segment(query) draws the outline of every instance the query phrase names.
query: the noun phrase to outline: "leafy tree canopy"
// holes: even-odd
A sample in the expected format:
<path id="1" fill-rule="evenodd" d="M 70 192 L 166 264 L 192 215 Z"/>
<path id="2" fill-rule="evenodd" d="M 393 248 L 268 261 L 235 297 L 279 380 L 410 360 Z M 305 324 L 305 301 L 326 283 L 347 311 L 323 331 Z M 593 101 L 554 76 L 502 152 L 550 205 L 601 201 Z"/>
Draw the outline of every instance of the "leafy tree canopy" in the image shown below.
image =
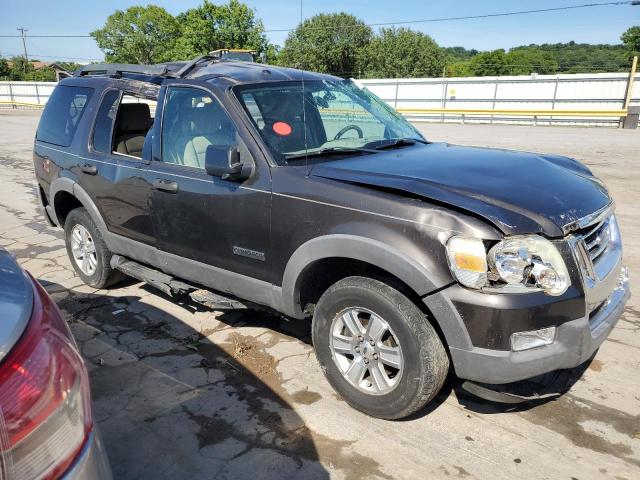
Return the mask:
<path id="1" fill-rule="evenodd" d="M 149 64 L 172 60 L 172 53 L 175 49 L 176 42 L 180 34 L 180 25 L 178 20 L 161 7 L 151 5 L 147 6 L 133 6 L 124 11 L 118 10 L 108 17 L 104 27 L 91 33 L 97 44 L 105 53 L 106 60 L 110 62 Z"/>
<path id="2" fill-rule="evenodd" d="M 447 58 L 450 63 L 461 60 L 467 60 L 471 58 L 479 53 L 479 51 L 475 49 L 467 49 L 458 45 L 453 47 L 445 47 L 442 49 Z"/>
<path id="3" fill-rule="evenodd" d="M 383 28 L 379 35 L 375 36 L 363 50 L 361 56 L 361 69 L 365 77 L 390 78 L 388 77 L 427 77 L 441 75 L 445 62 L 445 55 L 442 50 L 432 38 L 423 33 L 404 28 Z"/>
<path id="4" fill-rule="evenodd" d="M 357 76 L 361 50 L 369 44 L 372 38 L 372 30 L 364 22 L 349 14 L 348 13 L 319 14 L 305 21 L 289 34 L 281 51 L 278 60 L 281 65 L 304 68 L 304 69 L 322 72 L 343 76 Z"/>
<path id="5" fill-rule="evenodd" d="M 633 26 L 626 31 L 621 35 L 621 39 L 625 48 L 630 56 L 639 55 L 640 57 L 640 26 Z"/>
<path id="6" fill-rule="evenodd" d="M 628 71 L 630 63 L 623 45 L 591 44 L 570 42 L 562 43 L 521 46 L 513 48 L 509 52 L 522 51 L 529 51 L 544 52 L 550 54 L 558 65 L 557 72 L 547 72 L 551 73 L 584 73 Z"/>
<path id="7" fill-rule="evenodd" d="M 11 68 L 10 70 L 9 64 L 7 60 L 3 58 L 0 58 L 0 78 L 4 78 L 8 77 L 10 73 Z"/>
<path id="8" fill-rule="evenodd" d="M 176 17 L 181 27 L 181 35 L 177 42 L 174 57 L 178 59 L 184 59 L 193 58 L 207 53 L 213 50 L 225 48 L 237 48 L 254 50 L 259 53 L 268 52 L 270 46 L 264 33 L 264 27 L 261 20 L 256 19 L 254 10 L 237 0 L 231 0 L 227 5 L 216 5 L 206 0 L 202 5 L 188 10 Z"/>

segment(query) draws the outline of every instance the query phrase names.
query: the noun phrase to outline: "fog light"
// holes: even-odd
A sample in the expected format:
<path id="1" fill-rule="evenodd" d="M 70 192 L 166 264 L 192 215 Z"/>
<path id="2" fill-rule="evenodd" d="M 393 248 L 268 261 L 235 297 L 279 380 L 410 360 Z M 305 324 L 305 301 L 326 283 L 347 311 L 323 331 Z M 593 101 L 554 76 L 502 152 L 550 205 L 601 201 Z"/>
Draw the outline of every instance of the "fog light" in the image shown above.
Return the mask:
<path id="1" fill-rule="evenodd" d="M 556 333 L 556 327 L 554 326 L 538 330 L 525 332 L 517 332 L 511 335 L 510 341 L 512 351 L 520 351 L 538 347 L 551 344 L 554 341 Z"/>

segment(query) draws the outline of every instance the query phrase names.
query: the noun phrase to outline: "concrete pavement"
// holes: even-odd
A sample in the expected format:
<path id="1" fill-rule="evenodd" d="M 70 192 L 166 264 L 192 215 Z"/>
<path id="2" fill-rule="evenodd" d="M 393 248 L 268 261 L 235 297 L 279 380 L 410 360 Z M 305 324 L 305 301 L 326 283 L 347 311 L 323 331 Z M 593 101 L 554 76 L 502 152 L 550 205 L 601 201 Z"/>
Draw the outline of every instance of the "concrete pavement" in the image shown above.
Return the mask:
<path id="1" fill-rule="evenodd" d="M 352 409 L 333 392 L 320 371 L 310 345 L 309 325 L 254 311 L 215 312 L 189 304 L 180 304 L 144 285 L 131 280 L 110 291 L 88 288 L 75 275 L 66 256 L 61 231 L 49 228 L 38 213 L 30 150 L 38 116 L 32 113 L 9 113 L 0 110 L 0 241 L 52 294 L 72 327 L 90 369 L 95 418 L 102 431 L 116 478 L 130 479 L 293 478 L 315 479 L 520 478 L 634 479 L 640 477 L 640 390 L 637 383 L 640 364 L 640 307 L 633 297 L 616 329 L 589 365 L 548 375 L 541 380 L 546 391 L 562 390 L 560 399 L 522 408 L 496 406 L 464 395 L 458 382 L 452 378 L 434 403 L 411 420 L 392 422 L 372 419 Z M 584 128 L 422 124 L 418 127 L 432 140 L 570 154 L 586 162 L 606 182 L 616 197 L 628 264 L 632 270 L 632 287 L 638 283 L 640 226 L 635 211 L 640 198 L 638 165 L 640 132 Z"/>

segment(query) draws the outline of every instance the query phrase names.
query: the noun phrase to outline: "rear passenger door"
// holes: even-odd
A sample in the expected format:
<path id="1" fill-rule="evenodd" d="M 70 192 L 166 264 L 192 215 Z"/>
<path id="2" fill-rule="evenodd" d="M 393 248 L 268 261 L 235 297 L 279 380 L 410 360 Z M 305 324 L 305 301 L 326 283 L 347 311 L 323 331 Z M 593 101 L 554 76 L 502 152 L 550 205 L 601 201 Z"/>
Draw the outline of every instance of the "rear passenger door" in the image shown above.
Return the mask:
<path id="1" fill-rule="evenodd" d="M 152 201 L 153 219 L 159 249 L 180 257 L 259 279 L 263 279 L 265 259 L 268 254 L 270 210 L 270 171 L 257 164 L 252 177 L 241 183 L 206 174 L 205 168 L 205 153 L 208 145 L 237 146 L 243 162 L 255 162 L 251 152 L 239 134 L 237 125 L 211 89 L 186 83 L 174 83 L 164 87 L 159 106 L 163 110 L 160 125 L 156 125 L 153 158 L 150 168 L 154 173 Z"/>
<path id="2" fill-rule="evenodd" d="M 80 185 L 91 194 L 110 232 L 153 246 L 155 241 L 150 212 L 150 203 L 151 187 L 148 169 L 150 155 L 146 160 L 142 158 L 142 150 L 146 136 L 153 122 L 152 107 L 155 102 L 136 98 L 117 89 L 104 91 L 90 137 L 89 148 L 89 159 L 81 166 L 78 176 Z"/>

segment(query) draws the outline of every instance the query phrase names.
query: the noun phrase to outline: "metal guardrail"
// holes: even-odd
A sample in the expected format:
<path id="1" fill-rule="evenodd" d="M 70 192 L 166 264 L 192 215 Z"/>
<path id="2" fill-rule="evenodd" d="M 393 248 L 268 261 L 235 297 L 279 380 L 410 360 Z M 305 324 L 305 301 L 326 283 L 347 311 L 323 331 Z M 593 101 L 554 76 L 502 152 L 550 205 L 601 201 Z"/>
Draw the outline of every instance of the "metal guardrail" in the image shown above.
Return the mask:
<path id="1" fill-rule="evenodd" d="M 583 117 L 613 117 L 618 118 L 627 116 L 628 111 L 623 109 L 613 110 L 555 110 L 551 109 L 531 110 L 491 109 L 458 109 L 440 108 L 420 109 L 398 108 L 397 111 L 406 115 L 427 115 L 431 114 L 436 115 L 492 115 L 507 116 L 532 117 L 552 117 L 559 116 L 580 118 Z"/>
<path id="2" fill-rule="evenodd" d="M 9 105 L 15 107 L 21 106 L 28 107 L 33 107 L 42 108 L 46 105 L 45 104 L 41 104 L 25 102 L 9 101 L 0 101 L 0 105 Z"/>

